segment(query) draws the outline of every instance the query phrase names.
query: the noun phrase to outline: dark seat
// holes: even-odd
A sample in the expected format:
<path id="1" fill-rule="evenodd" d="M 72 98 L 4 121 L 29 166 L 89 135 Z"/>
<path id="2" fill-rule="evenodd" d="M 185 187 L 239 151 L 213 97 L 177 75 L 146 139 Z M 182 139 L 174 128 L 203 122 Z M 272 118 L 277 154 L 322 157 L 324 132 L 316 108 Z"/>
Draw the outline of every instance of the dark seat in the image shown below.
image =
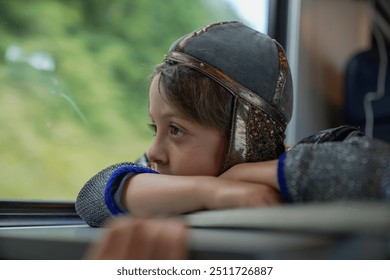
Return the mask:
<path id="1" fill-rule="evenodd" d="M 372 48 L 366 51 L 361 52 L 352 57 L 348 63 L 346 68 L 345 79 L 345 101 L 344 105 L 345 113 L 345 118 L 346 124 L 358 127 L 363 131 L 365 131 L 365 127 L 366 117 L 364 107 L 364 101 L 365 95 L 369 92 L 373 92 L 377 91 L 377 86 L 379 62 L 379 53 L 376 44 L 373 44 Z M 390 142 L 390 71 L 386 72 L 385 95 L 381 98 L 371 102 L 374 117 L 373 132 L 372 136 Z M 390 45 L 387 43 L 387 53 L 389 58 Z M 389 60 L 388 62 L 388 67 L 390 67 Z"/>

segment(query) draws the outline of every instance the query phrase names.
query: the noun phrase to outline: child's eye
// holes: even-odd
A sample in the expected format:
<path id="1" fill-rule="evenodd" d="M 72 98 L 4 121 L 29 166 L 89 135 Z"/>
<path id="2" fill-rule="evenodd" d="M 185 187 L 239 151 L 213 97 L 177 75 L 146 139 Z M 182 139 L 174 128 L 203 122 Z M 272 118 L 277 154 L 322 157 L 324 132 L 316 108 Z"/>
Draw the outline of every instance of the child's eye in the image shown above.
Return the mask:
<path id="1" fill-rule="evenodd" d="M 156 125 L 154 124 L 150 124 L 148 125 L 149 127 L 152 131 L 154 136 L 156 135 L 157 129 Z"/>
<path id="2" fill-rule="evenodd" d="M 173 135 L 175 137 L 179 137 L 183 135 L 185 133 L 182 130 L 173 125 L 170 126 L 170 131 L 171 135 Z"/>

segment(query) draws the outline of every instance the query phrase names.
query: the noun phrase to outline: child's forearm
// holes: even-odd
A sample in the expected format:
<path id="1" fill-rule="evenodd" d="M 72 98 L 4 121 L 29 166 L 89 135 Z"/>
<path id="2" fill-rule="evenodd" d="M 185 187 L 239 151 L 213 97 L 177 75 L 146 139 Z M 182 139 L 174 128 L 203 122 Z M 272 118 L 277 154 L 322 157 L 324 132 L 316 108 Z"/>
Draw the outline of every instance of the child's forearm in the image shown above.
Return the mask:
<path id="1" fill-rule="evenodd" d="M 279 188 L 277 176 L 277 170 L 278 160 L 272 160 L 270 161 L 258 162 L 237 164 L 219 176 L 222 178 L 243 182 L 266 185 L 272 187 L 279 192 Z"/>
<path id="2" fill-rule="evenodd" d="M 242 207 L 268 206 L 280 202 L 278 192 L 273 188 L 267 185 L 248 182 L 242 182 L 218 177 L 206 176 L 177 176 L 150 174 L 138 174 L 130 179 L 123 193 L 123 198 L 122 202 L 129 212 L 137 216 L 166 216 L 180 214 L 207 209 L 218 209 Z"/>
<path id="3" fill-rule="evenodd" d="M 205 205 L 203 192 L 207 179 L 203 176 L 175 176 L 156 174 L 139 174 L 130 178 L 122 194 L 122 202 L 126 209 L 132 214 L 138 216 L 165 216 L 185 213 L 205 209 Z M 208 180 L 212 180 L 211 176 Z"/>

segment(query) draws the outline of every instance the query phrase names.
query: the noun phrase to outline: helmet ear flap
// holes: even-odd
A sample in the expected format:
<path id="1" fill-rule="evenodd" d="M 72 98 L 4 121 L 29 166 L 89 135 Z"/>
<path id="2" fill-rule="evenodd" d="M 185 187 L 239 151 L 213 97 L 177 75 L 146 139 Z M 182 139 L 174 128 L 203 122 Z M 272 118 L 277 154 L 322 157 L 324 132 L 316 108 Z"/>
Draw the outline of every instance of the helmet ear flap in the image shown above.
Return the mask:
<path id="1" fill-rule="evenodd" d="M 246 101 L 236 97 L 232 113 L 231 132 L 229 139 L 228 149 L 220 174 L 227 170 L 231 167 L 239 163 L 248 162 L 257 162 L 275 159 L 282 153 L 285 151 L 284 141 L 285 137 L 285 128 L 260 109 L 253 106 Z"/>

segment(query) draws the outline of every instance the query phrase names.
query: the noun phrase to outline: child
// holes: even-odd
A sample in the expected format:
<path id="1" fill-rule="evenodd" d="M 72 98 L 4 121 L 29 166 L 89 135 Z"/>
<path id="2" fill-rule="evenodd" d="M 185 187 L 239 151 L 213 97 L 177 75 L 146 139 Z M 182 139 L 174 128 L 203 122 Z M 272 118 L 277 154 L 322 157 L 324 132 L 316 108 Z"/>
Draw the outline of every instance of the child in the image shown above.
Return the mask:
<path id="1" fill-rule="evenodd" d="M 155 137 L 147 155 L 151 168 L 131 163 L 121 163 L 108 167 L 89 180 L 80 192 L 76 204 L 77 213 L 91 226 L 100 226 L 115 215 L 126 213 L 142 217 L 167 216 L 207 209 L 268 206 L 285 201 L 313 201 L 379 199 L 389 198 L 390 179 L 390 148 L 388 144 L 362 136 L 358 130 L 344 126 L 316 134 L 285 152 L 283 143 L 285 129 L 292 112 L 292 85 L 290 71 L 283 50 L 278 43 L 268 37 L 238 22 L 226 22 L 209 25 L 181 38 L 173 44 L 163 63 L 157 66 L 153 75 L 149 95 L 149 112 Z"/>
<path id="2" fill-rule="evenodd" d="M 229 177 L 227 170 L 238 163 L 249 162 L 258 162 L 275 159 L 284 151 L 284 132 L 292 113 L 292 85 L 290 71 L 283 49 L 276 41 L 238 22 L 223 22 L 208 25 L 177 40 L 171 47 L 162 64 L 158 65 L 153 73 L 149 96 L 150 100 L 149 111 L 155 138 L 147 154 L 151 169 L 131 163 L 121 163 L 109 167 L 99 173 L 87 182 L 77 198 L 76 208 L 81 217 L 92 226 L 99 226 L 113 215 L 128 212 L 137 216 L 174 215 L 198 210 L 275 204 L 279 202 L 279 193 L 265 182 L 241 182 Z"/>

